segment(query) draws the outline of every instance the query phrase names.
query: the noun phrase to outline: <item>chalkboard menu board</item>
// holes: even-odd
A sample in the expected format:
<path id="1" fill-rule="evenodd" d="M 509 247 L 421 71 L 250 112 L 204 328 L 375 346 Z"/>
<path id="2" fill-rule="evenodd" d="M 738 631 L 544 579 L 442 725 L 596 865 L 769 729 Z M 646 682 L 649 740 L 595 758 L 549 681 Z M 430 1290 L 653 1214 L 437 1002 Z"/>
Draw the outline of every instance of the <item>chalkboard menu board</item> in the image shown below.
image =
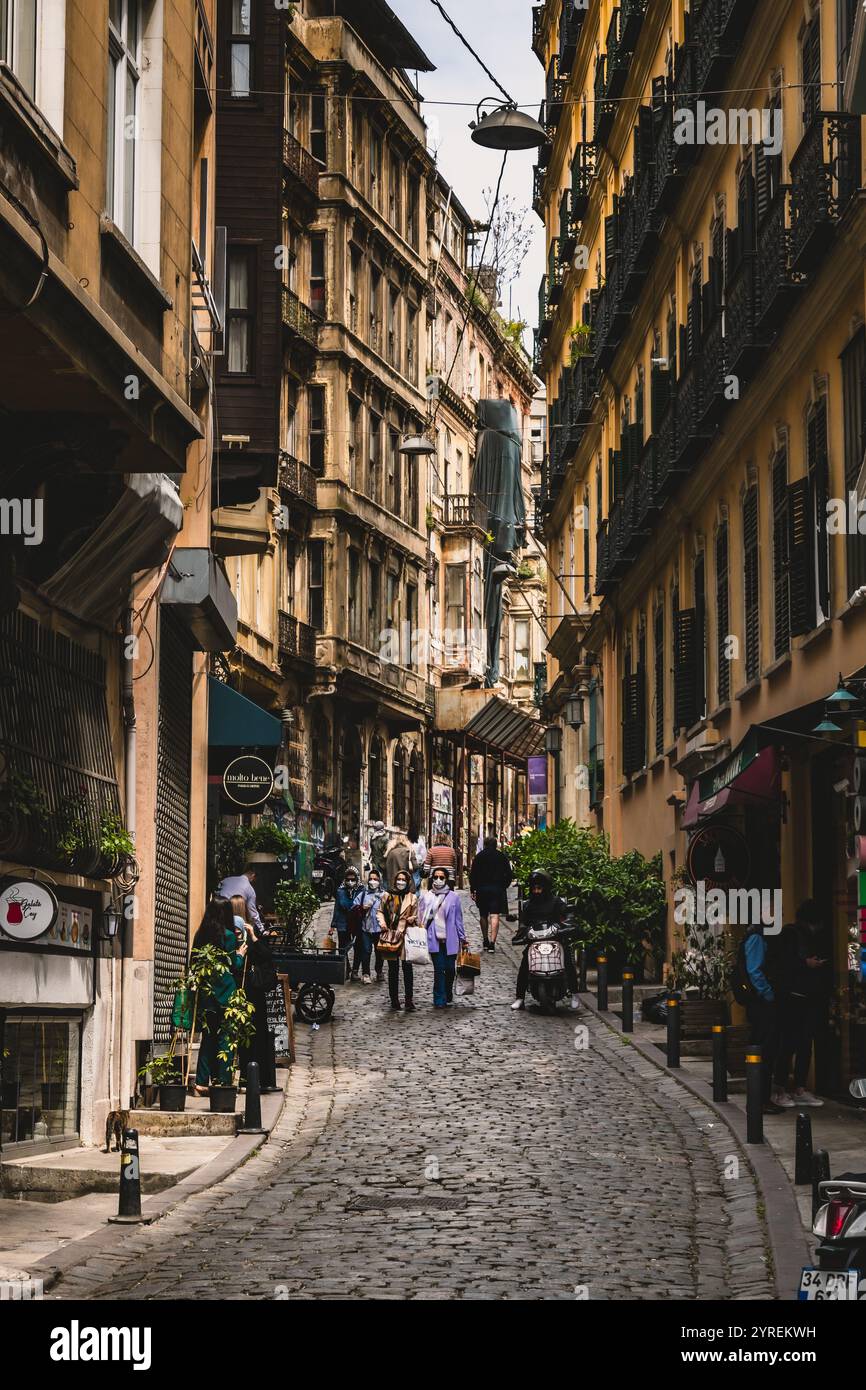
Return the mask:
<path id="1" fill-rule="evenodd" d="M 294 1038 L 291 999 L 288 975 L 280 974 L 277 978 L 277 986 L 266 995 L 268 1028 L 274 1040 L 274 1049 L 277 1060 L 286 1059 L 294 1062 Z"/>

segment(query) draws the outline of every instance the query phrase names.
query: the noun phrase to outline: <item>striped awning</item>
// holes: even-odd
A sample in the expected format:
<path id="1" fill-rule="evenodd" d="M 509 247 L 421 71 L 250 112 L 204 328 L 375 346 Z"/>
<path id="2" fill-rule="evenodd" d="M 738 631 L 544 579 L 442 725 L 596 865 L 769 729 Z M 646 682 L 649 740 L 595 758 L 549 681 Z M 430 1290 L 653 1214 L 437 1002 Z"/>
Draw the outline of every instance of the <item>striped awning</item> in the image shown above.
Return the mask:
<path id="1" fill-rule="evenodd" d="M 544 727 L 538 719 L 498 696 L 493 696 L 472 718 L 465 727 L 466 734 L 500 751 L 518 758 L 526 758 L 544 752 Z"/>

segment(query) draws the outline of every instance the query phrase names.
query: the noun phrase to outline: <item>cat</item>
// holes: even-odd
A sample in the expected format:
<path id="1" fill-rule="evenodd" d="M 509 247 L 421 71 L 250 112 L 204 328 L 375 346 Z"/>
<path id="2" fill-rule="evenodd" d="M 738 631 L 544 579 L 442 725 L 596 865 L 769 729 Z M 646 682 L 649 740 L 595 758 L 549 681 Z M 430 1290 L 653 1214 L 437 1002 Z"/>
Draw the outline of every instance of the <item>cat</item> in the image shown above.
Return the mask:
<path id="1" fill-rule="evenodd" d="M 121 1152 L 123 1134 L 129 1126 L 129 1110 L 111 1110 L 106 1118 L 105 1135 L 105 1153 L 110 1153 L 112 1133 L 115 1140 L 115 1152 Z"/>

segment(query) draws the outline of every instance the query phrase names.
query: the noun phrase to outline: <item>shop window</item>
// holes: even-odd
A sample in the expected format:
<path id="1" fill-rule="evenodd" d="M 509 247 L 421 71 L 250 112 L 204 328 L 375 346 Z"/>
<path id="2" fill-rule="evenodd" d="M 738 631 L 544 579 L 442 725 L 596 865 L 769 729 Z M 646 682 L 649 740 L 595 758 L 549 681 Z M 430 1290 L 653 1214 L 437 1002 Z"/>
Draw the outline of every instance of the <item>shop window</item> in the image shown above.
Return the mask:
<path id="1" fill-rule="evenodd" d="M 7 1014 L 0 1030 L 3 1047 L 2 1083 L 2 1106 L 0 1110 L 0 1140 L 3 1146 L 31 1142 L 35 1144 L 77 1138 L 79 1125 L 80 1019 L 51 1015 Z"/>

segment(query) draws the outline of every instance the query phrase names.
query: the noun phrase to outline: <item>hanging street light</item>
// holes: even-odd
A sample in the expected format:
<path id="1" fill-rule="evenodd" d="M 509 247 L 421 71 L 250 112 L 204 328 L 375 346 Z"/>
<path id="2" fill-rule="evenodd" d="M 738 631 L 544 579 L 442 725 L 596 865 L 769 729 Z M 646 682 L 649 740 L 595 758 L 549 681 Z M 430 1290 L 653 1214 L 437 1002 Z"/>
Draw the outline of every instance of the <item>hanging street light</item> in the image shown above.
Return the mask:
<path id="1" fill-rule="evenodd" d="M 399 449 L 401 455 L 413 457 L 429 456 L 436 456 L 436 446 L 428 436 L 423 434 L 403 436 Z"/>
<path id="2" fill-rule="evenodd" d="M 850 713 L 854 706 L 858 703 L 858 699 L 847 689 L 840 672 L 838 686 L 834 692 L 825 702 L 825 708 L 829 718 L 835 713 L 845 714 Z"/>
<path id="3" fill-rule="evenodd" d="M 111 902 L 104 910 L 102 916 L 102 928 L 101 933 L 104 939 L 115 939 L 118 934 L 123 915 L 122 908 L 115 902 Z"/>
<path id="4" fill-rule="evenodd" d="M 493 110 L 482 114 L 483 101 L 477 108 L 477 120 L 470 123 L 471 139 L 477 144 L 486 148 L 508 152 L 536 149 L 545 144 L 548 138 L 546 130 L 537 120 L 520 110 L 512 103 L 500 105 Z"/>
<path id="5" fill-rule="evenodd" d="M 570 729 L 580 729 L 584 723 L 584 699 L 581 692 L 577 691 L 568 696 L 564 710 L 565 722 Z"/>
<path id="6" fill-rule="evenodd" d="M 561 753 L 562 747 L 562 731 L 559 725 L 555 724 L 547 727 L 545 733 L 545 744 L 546 752 L 555 757 Z"/>

